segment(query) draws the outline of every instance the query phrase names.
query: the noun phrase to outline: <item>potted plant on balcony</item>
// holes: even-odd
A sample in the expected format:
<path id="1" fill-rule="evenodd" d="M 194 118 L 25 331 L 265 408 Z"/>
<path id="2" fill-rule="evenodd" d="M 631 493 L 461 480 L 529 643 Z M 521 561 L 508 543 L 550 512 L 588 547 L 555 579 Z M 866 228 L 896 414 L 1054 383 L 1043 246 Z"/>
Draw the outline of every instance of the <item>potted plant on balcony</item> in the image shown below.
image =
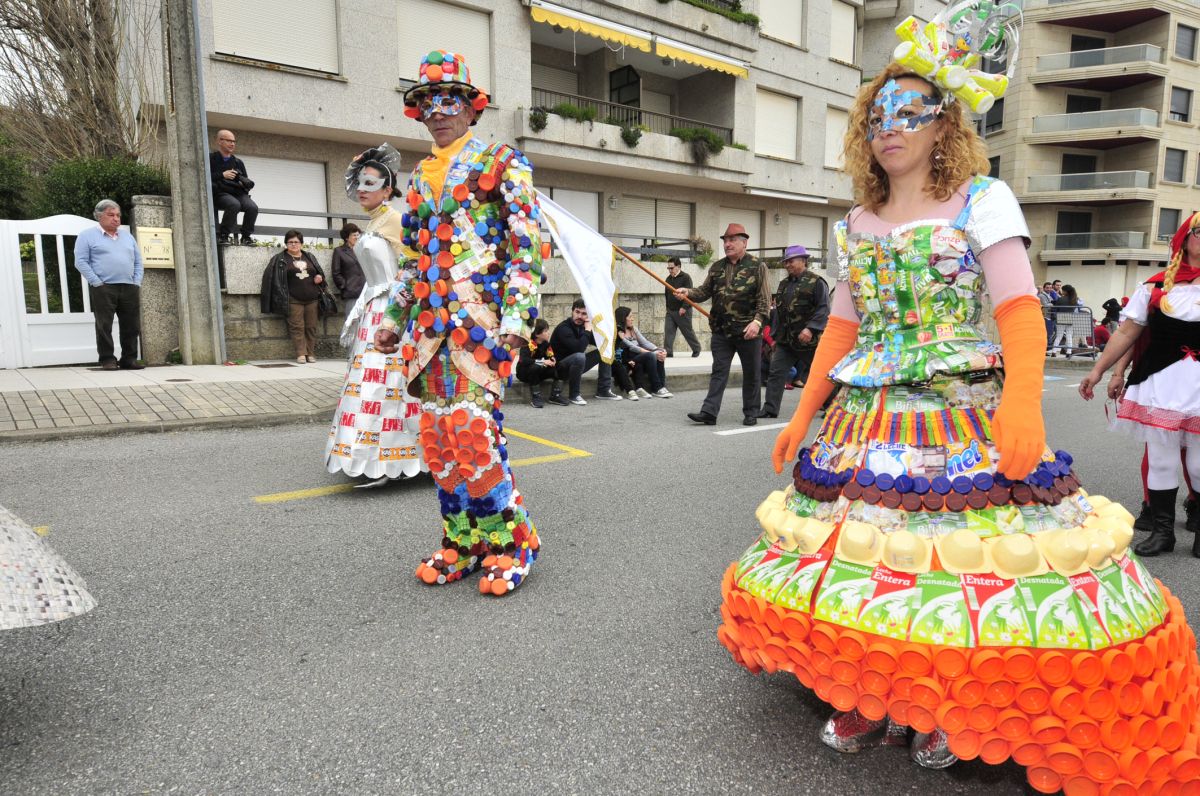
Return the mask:
<path id="1" fill-rule="evenodd" d="M 548 123 L 548 115 L 546 109 L 540 107 L 536 107 L 530 110 L 529 119 L 529 124 L 532 131 L 538 134 L 545 129 Z"/>

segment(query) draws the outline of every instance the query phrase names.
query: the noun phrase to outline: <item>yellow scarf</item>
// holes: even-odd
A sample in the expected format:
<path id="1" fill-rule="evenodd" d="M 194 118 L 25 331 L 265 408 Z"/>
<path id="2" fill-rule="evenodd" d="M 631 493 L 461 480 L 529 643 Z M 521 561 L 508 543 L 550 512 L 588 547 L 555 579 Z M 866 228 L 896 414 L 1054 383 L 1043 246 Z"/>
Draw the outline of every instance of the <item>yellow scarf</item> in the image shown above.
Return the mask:
<path id="1" fill-rule="evenodd" d="M 450 164 L 472 136 L 472 132 L 468 132 L 445 147 L 440 147 L 435 144 L 432 149 L 432 156 L 421 161 L 421 167 L 424 178 L 432 190 L 436 198 L 440 199 L 445 180 Z"/>

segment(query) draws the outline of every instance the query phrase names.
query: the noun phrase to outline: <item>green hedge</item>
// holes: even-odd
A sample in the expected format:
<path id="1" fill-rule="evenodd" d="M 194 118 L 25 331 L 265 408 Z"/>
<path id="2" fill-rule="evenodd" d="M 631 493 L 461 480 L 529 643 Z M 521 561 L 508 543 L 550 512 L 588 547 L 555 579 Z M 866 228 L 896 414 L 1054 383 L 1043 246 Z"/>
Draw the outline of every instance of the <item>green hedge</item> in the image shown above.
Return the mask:
<path id="1" fill-rule="evenodd" d="M 136 161 L 123 159 L 80 159 L 59 162 L 50 167 L 43 177 L 39 208 L 39 215 L 72 214 L 91 218 L 96 204 L 102 199 L 111 199 L 121 205 L 124 221 L 128 222 L 132 209 L 132 197 L 136 195 L 170 195 L 169 178 L 159 170 Z"/>
<path id="2" fill-rule="evenodd" d="M 26 219 L 30 213 L 29 201 L 32 179 L 28 171 L 26 158 L 11 149 L 7 140 L 0 136 L 0 219 Z"/>

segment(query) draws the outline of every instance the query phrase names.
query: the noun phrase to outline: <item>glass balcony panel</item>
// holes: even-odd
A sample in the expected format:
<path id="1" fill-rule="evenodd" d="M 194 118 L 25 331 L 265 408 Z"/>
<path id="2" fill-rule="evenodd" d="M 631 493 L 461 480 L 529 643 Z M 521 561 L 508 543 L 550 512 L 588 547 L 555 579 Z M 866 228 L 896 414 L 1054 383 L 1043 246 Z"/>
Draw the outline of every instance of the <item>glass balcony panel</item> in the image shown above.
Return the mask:
<path id="1" fill-rule="evenodd" d="M 1163 51 L 1161 47 L 1148 44 L 1141 44 L 1091 50 L 1058 53 L 1039 56 L 1037 60 L 1037 72 L 1044 72 L 1065 69 L 1146 61 L 1161 63 L 1163 58 Z"/>
<path id="2" fill-rule="evenodd" d="M 1140 249 L 1145 247 L 1146 232 L 1120 231 L 1118 232 L 1104 232 L 1049 234 L 1045 236 L 1044 248 L 1049 250 L 1112 249 Z"/>
<path id="3" fill-rule="evenodd" d="M 1080 191 L 1092 190 L 1150 188 L 1150 173 L 1145 171 L 1119 171 L 1117 172 L 1104 172 L 1029 176 L 1029 192 Z"/>
<path id="4" fill-rule="evenodd" d="M 1115 127 L 1140 126 L 1158 126 L 1160 116 L 1156 111 L 1145 108 L 1125 108 L 1090 112 L 1036 116 L 1033 123 L 1033 133 L 1047 133 Z"/>

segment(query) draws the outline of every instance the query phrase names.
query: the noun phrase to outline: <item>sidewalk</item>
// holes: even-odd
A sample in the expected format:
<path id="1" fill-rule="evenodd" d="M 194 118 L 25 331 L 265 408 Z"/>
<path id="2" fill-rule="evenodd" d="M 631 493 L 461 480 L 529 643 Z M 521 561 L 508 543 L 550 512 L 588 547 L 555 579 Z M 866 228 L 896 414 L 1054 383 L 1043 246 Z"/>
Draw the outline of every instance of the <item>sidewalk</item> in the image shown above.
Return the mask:
<path id="1" fill-rule="evenodd" d="M 347 361 L 333 358 L 305 365 L 284 361 L 266 361 L 235 365 L 162 366 L 136 371 L 104 371 L 95 366 L 51 367 L 0 371 L 0 442 L 48 440 L 69 437 L 121 433 L 160 432 L 209 427 L 250 427 L 299 422 L 328 423 L 343 385 Z M 668 388 L 677 391 L 707 388 L 712 355 L 705 351 L 697 358 L 676 356 L 666 361 Z M 505 398 L 512 401 L 528 401 L 526 386 L 514 381 Z M 585 375 L 584 397 L 595 393 L 596 369 Z M 729 387 L 740 387 L 740 368 L 735 358 Z"/>

